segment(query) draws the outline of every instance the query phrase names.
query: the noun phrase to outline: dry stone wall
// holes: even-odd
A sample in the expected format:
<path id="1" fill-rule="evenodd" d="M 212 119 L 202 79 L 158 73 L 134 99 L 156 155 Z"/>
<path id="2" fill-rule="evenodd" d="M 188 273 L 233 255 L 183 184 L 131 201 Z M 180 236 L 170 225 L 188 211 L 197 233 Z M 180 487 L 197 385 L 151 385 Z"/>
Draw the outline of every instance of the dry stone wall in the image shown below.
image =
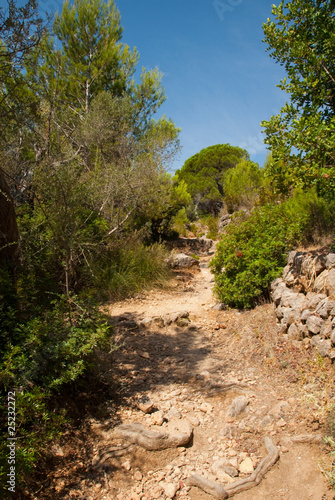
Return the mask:
<path id="1" fill-rule="evenodd" d="M 281 333 L 290 339 L 309 343 L 317 349 L 321 356 L 335 359 L 335 253 L 329 253 L 320 250 L 311 252 L 305 252 L 293 251 L 289 253 L 287 265 L 284 269 L 282 277 L 275 280 L 271 285 L 272 296 Z"/>

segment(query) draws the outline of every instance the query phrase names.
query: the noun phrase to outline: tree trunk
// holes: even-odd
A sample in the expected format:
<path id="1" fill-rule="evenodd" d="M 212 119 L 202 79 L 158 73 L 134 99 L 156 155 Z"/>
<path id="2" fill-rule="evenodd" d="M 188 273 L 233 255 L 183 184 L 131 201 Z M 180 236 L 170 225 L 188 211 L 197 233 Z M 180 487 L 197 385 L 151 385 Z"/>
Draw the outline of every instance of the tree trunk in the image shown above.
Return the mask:
<path id="1" fill-rule="evenodd" d="M 5 260 L 10 268 L 14 268 L 18 261 L 18 242 L 19 236 L 13 199 L 10 193 L 9 187 L 5 178 L 4 172 L 0 168 L 0 266 Z"/>

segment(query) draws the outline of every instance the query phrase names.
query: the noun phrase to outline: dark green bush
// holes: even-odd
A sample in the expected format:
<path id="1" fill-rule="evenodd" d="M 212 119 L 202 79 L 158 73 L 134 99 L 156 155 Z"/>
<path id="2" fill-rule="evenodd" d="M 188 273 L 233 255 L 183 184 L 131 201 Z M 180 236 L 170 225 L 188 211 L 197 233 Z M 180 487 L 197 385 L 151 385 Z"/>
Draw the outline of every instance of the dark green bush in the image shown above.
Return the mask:
<path id="1" fill-rule="evenodd" d="M 95 348 L 105 346 L 108 341 L 109 333 L 109 327 L 99 314 L 96 309 L 89 309 L 76 298 L 62 296 L 53 301 L 51 309 L 31 316 L 28 320 L 15 325 L 4 349 L 2 361 L 2 371 L 0 375 L 0 380 L 5 387 L 37 385 L 44 389 L 57 389 L 69 382 L 76 380 L 89 366 Z"/>
<path id="2" fill-rule="evenodd" d="M 334 207 L 325 204 L 323 200 L 318 199 L 314 192 L 308 193 L 298 193 L 292 198 L 285 202 L 278 204 L 269 204 L 253 210 L 251 216 L 243 222 L 237 217 L 234 222 L 228 226 L 227 230 L 217 248 L 217 254 L 211 263 L 212 271 L 215 276 L 215 291 L 219 299 L 231 307 L 244 308 L 249 308 L 255 305 L 261 297 L 269 298 L 269 287 L 272 280 L 279 276 L 285 264 L 288 250 L 300 244 L 307 243 L 317 243 L 317 239 L 322 233 L 334 230 L 334 222 L 331 214 Z"/>
<path id="3" fill-rule="evenodd" d="M 1 326 L 0 363 L 0 392 L 1 396 L 0 427 L 0 474 L 1 482 L 5 487 L 8 464 L 6 405 L 8 391 L 15 391 L 15 413 L 17 434 L 16 449 L 16 479 L 18 487 L 43 453 L 49 440 L 60 433 L 65 420 L 63 412 L 52 408 L 50 404 L 51 397 L 70 383 L 72 384 L 92 367 L 96 349 L 110 347 L 110 329 L 105 320 L 96 308 L 89 306 L 77 297 L 51 295 L 52 299 L 37 306 L 37 300 L 29 301 L 29 293 L 22 294 L 22 277 L 17 277 L 16 295 L 14 286 L 7 271 L 2 269 L 0 275 L 0 294 L 1 298 L 0 317 Z"/>

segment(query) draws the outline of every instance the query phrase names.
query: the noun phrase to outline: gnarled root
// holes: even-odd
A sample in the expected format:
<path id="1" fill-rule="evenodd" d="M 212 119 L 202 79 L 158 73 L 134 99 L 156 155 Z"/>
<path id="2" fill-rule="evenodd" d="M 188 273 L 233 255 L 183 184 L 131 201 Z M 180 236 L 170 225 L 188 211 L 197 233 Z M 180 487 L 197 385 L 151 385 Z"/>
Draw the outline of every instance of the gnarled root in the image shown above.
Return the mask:
<path id="1" fill-rule="evenodd" d="M 162 432 L 157 432 L 146 429 L 141 423 L 132 423 L 130 424 L 123 424 L 116 427 L 113 431 L 113 437 L 121 438 L 130 443 L 139 445 L 147 450 L 161 450 L 169 448 L 173 448 L 187 445 L 191 440 L 193 433 L 193 426 L 189 423 L 185 424 L 187 428 L 185 432 L 179 432 L 177 431 L 172 433 Z"/>
<path id="2" fill-rule="evenodd" d="M 238 493 L 240 493 L 258 485 L 264 476 L 279 458 L 279 453 L 278 448 L 274 445 L 269 437 L 265 437 L 265 446 L 268 454 L 261 462 L 252 474 L 248 478 L 237 481 L 229 485 L 227 485 L 225 489 L 217 483 L 208 480 L 198 475 L 194 475 L 187 479 L 187 484 L 191 486 L 196 486 L 219 500 L 228 498 Z"/>
<path id="3" fill-rule="evenodd" d="M 224 500 L 228 498 L 228 494 L 221 485 L 213 481 L 207 479 L 199 475 L 194 474 L 184 482 L 189 486 L 194 486 L 200 488 L 208 494 L 219 500 Z"/>
<path id="4" fill-rule="evenodd" d="M 131 451 L 132 447 L 130 443 L 129 444 L 121 446 L 110 447 L 106 449 L 99 454 L 99 458 L 96 458 L 92 460 L 92 466 L 97 468 L 103 466 L 107 459 L 120 457 Z"/>
<path id="5" fill-rule="evenodd" d="M 264 476 L 271 468 L 279 458 L 279 452 L 278 448 L 274 445 L 269 437 L 265 437 L 264 440 L 266 449 L 268 454 L 260 463 L 253 473 L 247 478 L 233 483 L 226 487 L 227 492 L 229 497 L 233 496 L 233 495 L 249 489 L 258 485 L 261 481 Z"/>
<path id="6" fill-rule="evenodd" d="M 319 443 L 321 442 L 323 437 L 322 434 L 312 434 L 310 435 L 299 435 L 291 437 L 291 441 L 297 443 Z"/>

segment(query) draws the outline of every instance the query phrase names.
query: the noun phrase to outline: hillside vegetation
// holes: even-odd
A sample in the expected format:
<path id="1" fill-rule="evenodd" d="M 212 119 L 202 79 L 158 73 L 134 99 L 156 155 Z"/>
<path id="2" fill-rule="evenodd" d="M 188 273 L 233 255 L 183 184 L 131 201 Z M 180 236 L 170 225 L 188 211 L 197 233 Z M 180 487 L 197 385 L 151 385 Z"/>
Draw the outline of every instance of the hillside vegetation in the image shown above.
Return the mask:
<path id="1" fill-rule="evenodd" d="M 68 0 L 50 24 L 39 18 L 37 0 L 28 0 L 22 8 L 11 0 L 6 7 L 0 7 L 0 330 L 0 361 L 1 409 L 5 411 L 8 391 L 16 391 L 16 424 L 21 433 L 17 446 L 16 478 L 22 486 L 50 441 L 64 429 L 68 416 L 62 407 L 62 400 L 83 384 L 102 384 L 94 368 L 97 357 L 114 349 L 113 332 L 99 306 L 106 300 L 121 299 L 161 283 L 170 277 L 164 240 L 182 235 L 207 236 L 220 239 L 212 265 L 217 297 L 230 307 L 249 308 L 269 297 L 269 283 L 281 273 L 288 250 L 299 245 L 334 245 L 335 178 L 334 133 L 335 117 L 334 19 L 332 2 L 307 1 L 281 2 L 263 28 L 269 55 L 286 68 L 287 78 L 279 85 L 291 98 L 278 115 L 262 123 L 270 154 L 263 168 L 251 161 L 247 150 L 228 144 L 211 145 L 192 156 L 174 176 L 167 173 L 179 149 L 179 130 L 172 120 L 157 114 L 166 97 L 159 69 L 143 70 L 137 82 L 134 78 L 140 54 L 123 42 L 119 12 L 113 0 Z M 1 411 L 0 478 L 7 477 L 6 412 Z M 231 220 L 218 237 L 220 219 Z"/>

